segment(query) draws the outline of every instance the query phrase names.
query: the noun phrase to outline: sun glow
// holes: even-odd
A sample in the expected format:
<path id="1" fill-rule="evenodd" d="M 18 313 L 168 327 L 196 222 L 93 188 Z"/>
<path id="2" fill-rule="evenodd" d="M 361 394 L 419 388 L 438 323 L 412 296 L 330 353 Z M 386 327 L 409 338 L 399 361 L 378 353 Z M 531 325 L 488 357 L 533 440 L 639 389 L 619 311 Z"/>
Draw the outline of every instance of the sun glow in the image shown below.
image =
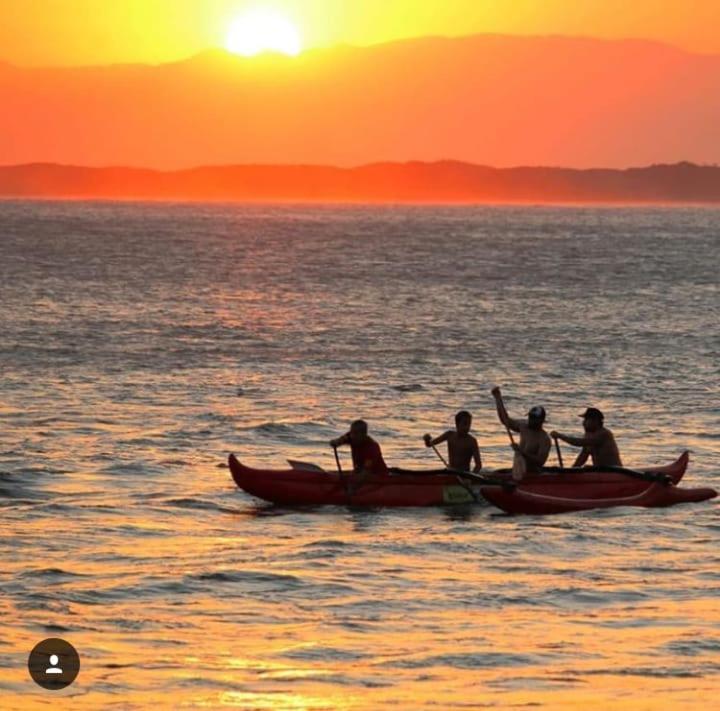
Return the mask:
<path id="1" fill-rule="evenodd" d="M 279 12 L 269 9 L 256 9 L 247 12 L 235 19 L 228 31 L 226 42 L 226 48 L 233 53 L 248 57 L 253 56 L 265 51 L 273 51 L 292 56 L 298 55 L 302 49 L 300 36 L 298 30 L 288 18 Z"/>

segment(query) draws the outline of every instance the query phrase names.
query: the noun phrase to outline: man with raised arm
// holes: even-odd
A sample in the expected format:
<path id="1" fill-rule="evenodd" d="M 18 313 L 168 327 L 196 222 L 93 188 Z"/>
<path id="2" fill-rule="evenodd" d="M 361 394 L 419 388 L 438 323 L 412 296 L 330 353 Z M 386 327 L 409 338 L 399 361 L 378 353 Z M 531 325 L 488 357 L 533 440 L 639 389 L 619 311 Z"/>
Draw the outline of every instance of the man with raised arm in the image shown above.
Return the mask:
<path id="1" fill-rule="evenodd" d="M 449 430 L 434 439 L 428 433 L 423 437 L 427 447 L 433 447 L 447 441 L 449 464 L 450 468 L 469 472 L 472 461 L 474 461 L 474 467 L 472 471 L 476 473 L 482 470 L 482 462 L 477 440 L 470 433 L 472 414 L 463 410 L 455 415 L 456 430 Z"/>
<path id="2" fill-rule="evenodd" d="M 622 466 L 620 455 L 613 433 L 608 429 L 604 427 L 604 415 L 599 409 L 590 407 L 581 415 L 585 432 L 584 437 L 574 437 L 553 431 L 550 436 L 561 440 L 573 446 L 582 448 L 574 464 L 575 467 L 582 467 L 590 457 L 595 466 Z"/>
<path id="3" fill-rule="evenodd" d="M 547 416 L 544 407 L 536 406 L 529 411 L 527 422 L 511 418 L 508 414 L 503 401 L 501 392 L 499 387 L 494 387 L 491 392 L 495 399 L 498 416 L 502 424 L 509 430 L 520 433 L 519 443 L 513 443 L 512 447 L 516 454 L 513 469 L 513 474 L 518 475 L 539 473 L 547 460 L 551 447 L 551 439 L 542 427 Z"/>
<path id="4" fill-rule="evenodd" d="M 351 423 L 350 431 L 330 442 L 331 447 L 336 448 L 342 445 L 350 445 L 353 463 L 354 483 L 353 489 L 358 488 L 369 474 L 388 475 L 388 468 L 383 458 L 379 444 L 369 436 L 367 423 L 363 420 L 357 420 Z"/>

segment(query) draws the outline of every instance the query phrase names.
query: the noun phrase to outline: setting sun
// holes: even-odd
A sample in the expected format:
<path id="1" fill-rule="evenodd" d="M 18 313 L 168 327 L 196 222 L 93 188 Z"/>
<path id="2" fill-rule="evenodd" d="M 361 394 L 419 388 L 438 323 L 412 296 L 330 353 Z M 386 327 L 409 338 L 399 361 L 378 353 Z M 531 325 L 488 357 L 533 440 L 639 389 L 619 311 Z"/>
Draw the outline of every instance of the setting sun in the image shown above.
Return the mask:
<path id="1" fill-rule="evenodd" d="M 268 9 L 257 9 L 246 13 L 240 16 L 232 23 L 227 34 L 226 45 L 227 49 L 234 53 L 249 57 L 265 51 L 277 52 L 292 56 L 299 54 L 301 50 L 301 42 L 299 32 L 292 22 L 284 15 L 276 11 Z"/>

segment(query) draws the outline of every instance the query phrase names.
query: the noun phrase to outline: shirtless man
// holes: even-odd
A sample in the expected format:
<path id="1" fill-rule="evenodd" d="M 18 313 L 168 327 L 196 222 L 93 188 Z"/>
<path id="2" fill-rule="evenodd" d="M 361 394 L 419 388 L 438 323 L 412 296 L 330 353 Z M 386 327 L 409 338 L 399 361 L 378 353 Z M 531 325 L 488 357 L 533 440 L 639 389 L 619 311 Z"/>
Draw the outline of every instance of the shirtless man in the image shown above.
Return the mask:
<path id="1" fill-rule="evenodd" d="M 363 420 L 355 420 L 351 425 L 349 432 L 331 441 L 330 446 L 334 448 L 346 444 L 350 445 L 353 463 L 353 471 L 355 482 L 352 488 L 353 491 L 361 485 L 369 474 L 373 474 L 385 476 L 389 474 L 387 466 L 383 458 L 379 444 L 369 436 L 367 423 Z"/>
<path id="2" fill-rule="evenodd" d="M 503 425 L 510 430 L 520 433 L 520 443 L 513 443 L 513 449 L 516 453 L 516 460 L 513 466 L 513 474 L 520 475 L 527 473 L 539 473 L 547 460 L 551 447 L 551 439 L 542 427 L 547 415 L 543 407 L 535 406 L 529 411 L 527 422 L 510 418 L 506 410 L 499 387 L 495 387 L 491 392 L 495 399 L 498 416 Z"/>
<path id="3" fill-rule="evenodd" d="M 590 456 L 595 466 L 622 466 L 620 455 L 613 433 L 604 427 L 604 415 L 598 408 L 588 408 L 582 415 L 585 437 L 573 437 L 557 432 L 552 432 L 551 436 L 574 446 L 582 448 L 574 464 L 575 468 L 583 466 Z"/>
<path id="4" fill-rule="evenodd" d="M 476 473 L 481 471 L 482 463 L 478 445 L 476 438 L 469 434 L 472 422 L 472 415 L 466 411 L 459 411 L 455 417 L 456 429 L 447 431 L 433 440 L 429 434 L 424 435 L 424 440 L 427 447 L 435 446 L 447 441 L 450 468 L 463 471 L 470 471 L 471 460 L 476 464 L 472 470 Z"/>

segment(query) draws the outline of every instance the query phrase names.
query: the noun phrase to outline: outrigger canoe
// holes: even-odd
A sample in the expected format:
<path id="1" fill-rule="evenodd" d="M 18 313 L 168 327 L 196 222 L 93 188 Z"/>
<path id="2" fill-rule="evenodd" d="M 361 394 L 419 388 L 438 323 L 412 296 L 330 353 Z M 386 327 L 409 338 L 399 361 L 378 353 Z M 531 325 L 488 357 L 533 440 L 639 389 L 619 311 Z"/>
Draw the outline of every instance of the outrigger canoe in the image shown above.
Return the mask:
<path id="1" fill-rule="evenodd" d="M 315 469 L 258 470 L 245 466 L 233 455 L 228 456 L 230 471 L 237 486 L 252 496 L 280 505 L 297 506 L 338 505 L 364 507 L 423 507 L 470 503 L 482 497 L 505 512 L 515 514 L 548 514 L 618 506 L 664 507 L 678 503 L 703 501 L 718 496 L 714 489 L 682 489 L 677 486 L 687 469 L 689 456 L 686 451 L 673 464 L 640 472 L 619 468 L 546 468 L 542 474 L 528 477 L 519 482 L 513 482 L 509 469 L 492 472 L 491 485 L 447 470 L 437 470 L 421 472 L 392 469 L 390 476 L 370 476 L 354 491 L 347 476 Z"/>

